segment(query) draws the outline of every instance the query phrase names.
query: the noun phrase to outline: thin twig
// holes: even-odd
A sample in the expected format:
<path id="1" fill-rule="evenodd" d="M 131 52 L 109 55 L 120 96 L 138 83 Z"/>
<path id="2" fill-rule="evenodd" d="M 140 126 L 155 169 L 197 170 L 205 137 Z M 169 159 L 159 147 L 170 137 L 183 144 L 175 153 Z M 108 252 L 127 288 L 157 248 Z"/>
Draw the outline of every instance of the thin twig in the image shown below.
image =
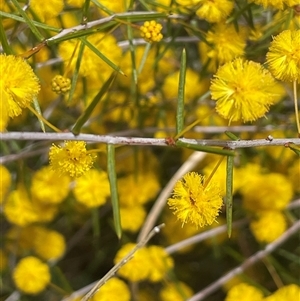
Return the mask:
<path id="1" fill-rule="evenodd" d="M 204 289 L 197 293 L 186 301 L 200 301 L 202 300 L 217 290 L 225 283 L 232 279 L 234 277 L 244 272 L 247 268 L 251 266 L 266 256 L 271 253 L 282 244 L 290 237 L 298 232 L 300 228 L 300 220 L 295 223 L 281 236 L 276 240 L 266 246 L 263 250 L 259 251 L 247 259 L 240 265 L 233 269 L 223 276 L 216 281 L 211 284 Z"/>
<path id="2" fill-rule="evenodd" d="M 134 255 L 140 248 L 144 247 L 151 238 L 156 234 L 160 232 L 160 230 L 164 225 L 165 224 L 161 224 L 161 225 L 154 227 L 152 231 L 142 240 L 139 243 L 117 264 L 101 279 L 99 281 L 91 290 L 91 291 L 82 298 L 81 301 L 88 301 L 99 289 L 102 286 L 111 278 L 115 275 L 117 271 L 131 259 L 132 259 Z"/>
<path id="3" fill-rule="evenodd" d="M 105 135 L 81 134 L 75 136 L 73 133 L 53 133 L 31 132 L 8 132 L 6 133 L 0 133 L 0 140 L 4 141 L 11 140 L 39 140 L 56 141 L 71 140 L 75 141 L 82 140 L 82 141 L 118 145 L 142 145 L 163 146 L 167 146 L 170 144 L 165 139 L 134 137 L 125 137 Z M 266 139 L 232 141 L 201 139 L 190 139 L 182 138 L 178 140 L 186 144 L 205 146 L 215 146 L 232 149 L 246 148 L 264 146 L 284 146 L 292 143 L 296 145 L 300 145 L 300 138 L 268 139 L 266 136 Z"/>

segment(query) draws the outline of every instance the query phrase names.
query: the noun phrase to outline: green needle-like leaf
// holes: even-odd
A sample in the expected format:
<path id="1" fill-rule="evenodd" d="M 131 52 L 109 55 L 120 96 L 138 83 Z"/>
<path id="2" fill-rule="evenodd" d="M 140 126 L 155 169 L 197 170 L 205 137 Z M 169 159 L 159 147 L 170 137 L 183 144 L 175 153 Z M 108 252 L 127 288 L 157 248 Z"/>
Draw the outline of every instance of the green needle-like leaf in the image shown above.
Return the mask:
<path id="1" fill-rule="evenodd" d="M 34 108 L 36 111 L 37 112 L 41 115 L 42 115 L 42 114 L 39 103 L 37 97 L 34 97 L 33 102 Z M 42 131 L 45 132 L 45 126 L 43 120 L 39 119 L 38 119 L 41 126 Z"/>
<path id="2" fill-rule="evenodd" d="M 120 214 L 120 209 L 118 195 L 117 184 L 117 180 L 115 166 L 115 146 L 108 143 L 107 148 L 107 170 L 110 184 L 111 198 L 113 211 L 114 221 L 115 230 L 118 237 L 120 239 L 122 235 L 121 219 Z"/>
<path id="3" fill-rule="evenodd" d="M 227 156 L 226 176 L 226 211 L 227 229 L 228 237 L 231 237 L 232 231 L 232 212 L 233 206 L 232 202 L 233 186 L 233 165 L 234 157 L 232 156 Z"/>
<path id="4" fill-rule="evenodd" d="M 2 47 L 4 51 L 7 55 L 12 54 L 13 54 L 13 52 L 11 48 L 8 43 L 4 28 L 3 27 L 2 17 L 0 15 L 0 40 Z"/>

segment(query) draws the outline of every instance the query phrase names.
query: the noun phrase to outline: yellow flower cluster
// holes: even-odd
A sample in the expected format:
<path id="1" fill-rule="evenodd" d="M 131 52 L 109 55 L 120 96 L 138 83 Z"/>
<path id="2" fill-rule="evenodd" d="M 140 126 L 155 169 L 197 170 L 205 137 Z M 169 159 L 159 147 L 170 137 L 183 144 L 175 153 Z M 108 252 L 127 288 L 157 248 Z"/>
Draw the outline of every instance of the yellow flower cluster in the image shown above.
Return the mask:
<path id="1" fill-rule="evenodd" d="M 45 289 L 50 282 L 51 277 L 50 270 L 47 264 L 44 263 L 36 257 L 30 256 L 24 258 L 18 263 L 13 272 L 13 279 L 18 289 L 25 293 L 34 295 L 39 293 Z"/>
<path id="2" fill-rule="evenodd" d="M 239 58 L 231 62 L 225 64 L 219 68 L 212 81 L 210 88 L 212 99 L 216 101 L 216 110 L 220 115 L 226 119 L 229 119 L 229 123 L 233 121 L 238 121 L 242 120 L 244 122 L 253 121 L 265 115 L 271 105 L 279 101 L 283 95 L 283 89 L 277 84 L 268 70 L 264 69 L 261 64 L 250 61 L 246 61 L 240 58 Z"/>
<path id="3" fill-rule="evenodd" d="M 174 209 L 174 212 L 183 225 L 190 222 L 194 224 L 198 227 L 202 227 L 206 225 L 210 225 L 215 221 L 217 216 L 218 216 L 223 203 L 221 196 L 221 189 L 212 181 L 206 183 L 204 177 L 194 172 L 186 174 L 183 178 L 176 183 L 174 189 L 172 197 L 168 199 L 168 203 L 171 209 Z"/>
<path id="4" fill-rule="evenodd" d="M 63 146 L 53 144 L 50 149 L 49 156 L 50 164 L 55 172 L 62 174 L 67 174 L 73 177 L 79 177 L 91 168 L 96 157 L 96 156 L 87 152 L 86 147 L 86 143 L 83 141 L 66 141 Z"/>
<path id="5" fill-rule="evenodd" d="M 134 257 L 123 266 L 119 269 L 118 274 L 122 277 L 134 282 L 144 280 L 148 280 L 152 282 L 156 282 L 161 281 L 165 277 L 168 270 L 172 269 L 174 264 L 173 260 L 165 251 L 162 247 L 158 246 L 148 246 L 150 247 L 139 249 L 134 255 Z M 119 262 L 135 247 L 135 243 L 127 243 L 118 251 L 116 255 L 114 260 L 115 264 Z"/>
<path id="6" fill-rule="evenodd" d="M 161 35 L 162 26 L 161 24 L 156 22 L 157 21 L 151 20 L 153 21 L 148 21 L 144 22 L 143 26 L 140 27 L 141 37 L 145 39 L 146 41 L 150 43 L 155 42 L 159 42 L 163 37 L 162 33 Z"/>
<path id="7" fill-rule="evenodd" d="M 64 94 L 68 92 L 71 88 L 71 80 L 68 78 L 64 77 L 60 75 L 56 75 L 52 80 L 51 82 L 52 90 L 53 91 L 58 94 Z"/>
<path id="8" fill-rule="evenodd" d="M 40 89 L 39 81 L 30 66 L 23 58 L 11 55 L 0 54 L 0 107 L 0 131 L 2 131 L 6 128 L 9 118 L 13 118 L 21 114 L 23 109 L 29 106 L 37 96 Z"/>

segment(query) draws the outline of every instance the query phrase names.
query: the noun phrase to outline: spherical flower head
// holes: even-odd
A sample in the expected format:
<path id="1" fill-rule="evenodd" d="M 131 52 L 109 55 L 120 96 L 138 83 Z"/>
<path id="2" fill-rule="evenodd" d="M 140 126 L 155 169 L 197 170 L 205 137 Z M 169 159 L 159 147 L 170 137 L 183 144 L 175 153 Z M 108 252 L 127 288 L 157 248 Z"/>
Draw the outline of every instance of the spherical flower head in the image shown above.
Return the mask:
<path id="1" fill-rule="evenodd" d="M 279 211 L 273 211 L 265 211 L 258 213 L 256 218 L 250 224 L 250 228 L 257 241 L 263 243 L 268 243 L 272 242 L 278 238 L 284 233 L 287 228 L 287 225 L 284 214 Z"/>
<path id="2" fill-rule="evenodd" d="M 66 248 L 66 243 L 64 238 L 61 234 L 56 231 L 47 229 L 42 227 L 38 227 L 35 232 L 35 235 L 33 241 L 33 248 L 36 254 L 43 259 L 48 261 L 49 260 L 57 260 L 62 257 L 65 252 Z"/>
<path id="3" fill-rule="evenodd" d="M 36 171 L 32 178 L 31 190 L 31 194 L 34 199 L 44 204 L 57 204 L 62 202 L 67 196 L 69 192 L 69 188 L 71 180 L 69 176 L 64 174 L 59 177 L 58 178 L 56 173 L 51 166 L 46 166 L 37 171 Z"/>
<path id="4" fill-rule="evenodd" d="M 294 301 L 299 300 L 300 292 L 300 286 L 295 284 L 289 284 L 291 285 L 287 285 L 280 288 L 274 293 L 271 295 L 265 298 L 264 301 Z"/>
<path id="5" fill-rule="evenodd" d="M 234 286 L 229 290 L 225 299 L 225 301 L 260 301 L 264 300 L 263 296 L 263 292 L 257 288 L 253 286 L 249 285 L 245 283 L 241 283 Z"/>
<path id="6" fill-rule="evenodd" d="M 199 8 L 196 12 L 197 16 L 204 19 L 209 22 L 214 23 L 219 22 L 226 19 L 229 15 L 233 9 L 234 5 L 233 1 L 227 0 L 213 0 L 215 1 L 207 0 L 200 0 L 195 2 L 201 4 Z"/>
<path id="7" fill-rule="evenodd" d="M 94 170 L 90 170 L 81 177 L 76 179 L 75 186 L 73 191 L 77 201 L 82 204 L 89 208 L 95 208 L 105 204 L 106 200 L 110 195 L 110 187 L 108 179 L 107 173 L 103 171 Z"/>
<path id="8" fill-rule="evenodd" d="M 137 205 L 129 206 L 121 206 L 120 211 L 121 220 L 122 228 L 125 231 L 135 232 L 138 231 L 144 222 L 146 217 L 146 212 L 143 206 L 142 206 L 138 204 Z"/>
<path id="9" fill-rule="evenodd" d="M 39 259 L 33 256 L 29 256 L 20 260 L 20 261 L 15 268 L 13 272 L 13 279 L 17 288 L 24 293 L 34 295 L 39 293 L 43 291 L 47 286 L 50 282 L 51 278 L 50 271 L 48 265 L 44 263 Z"/>
<path id="10" fill-rule="evenodd" d="M 52 79 L 51 83 L 52 91 L 58 94 L 66 94 L 71 88 L 71 80 L 68 78 L 64 77 L 61 75 L 57 75 Z"/>
<path id="11" fill-rule="evenodd" d="M 286 176 L 278 173 L 270 173 L 268 174 L 258 175 L 250 180 L 241 189 L 241 193 L 243 196 L 243 204 L 244 208 L 253 212 L 265 210 L 281 210 L 285 208 L 291 200 L 293 195 L 293 190 L 292 185 Z"/>
<path id="12" fill-rule="evenodd" d="M 218 23 L 212 27 L 212 29 L 207 32 L 206 42 L 200 41 L 199 47 L 203 64 L 208 64 L 208 70 L 212 72 L 216 71 L 218 67 L 238 57 L 242 57 L 245 51 L 244 50 L 246 46 L 246 37 L 241 27 L 238 33 L 236 29 L 232 24 L 227 25 L 222 23 Z M 229 42 L 227 37 L 229 37 L 235 42 Z"/>
<path id="13" fill-rule="evenodd" d="M 215 221 L 217 216 L 218 216 L 223 203 L 221 196 L 221 189 L 212 181 L 205 183 L 205 178 L 194 171 L 186 174 L 183 178 L 176 183 L 174 189 L 172 197 L 168 199 L 168 203 L 171 209 L 173 209 L 175 214 L 179 220 L 181 220 L 183 224 L 190 222 L 194 224 L 198 227 L 202 227 L 206 225 L 210 225 Z"/>
<path id="14" fill-rule="evenodd" d="M 147 173 L 142 173 L 136 176 L 135 174 L 131 174 L 128 176 L 119 179 L 118 184 L 118 189 L 120 201 L 120 204 L 126 206 L 133 206 L 139 204 L 144 204 L 155 197 L 160 189 L 160 185 L 157 177 L 152 171 Z"/>
<path id="15" fill-rule="evenodd" d="M 11 184 L 11 176 L 9 171 L 4 165 L 0 165 L 0 204 L 3 203 L 5 197 L 10 188 Z"/>
<path id="16" fill-rule="evenodd" d="M 182 282 L 179 282 L 175 283 L 170 283 L 165 286 L 160 292 L 160 297 L 162 301 L 182 301 L 186 300 L 193 295 L 193 291 L 189 286 Z"/>
<path id="17" fill-rule="evenodd" d="M 94 154 L 89 154 L 86 149 L 86 143 L 83 141 L 65 141 L 64 146 L 59 146 L 52 144 L 49 154 L 50 164 L 53 170 L 60 174 L 68 174 L 72 177 L 79 177 L 89 170 L 92 166 L 96 157 Z"/>
<path id="18" fill-rule="evenodd" d="M 285 30 L 278 35 L 274 37 L 273 41 L 272 41 L 267 54 L 267 59 L 268 67 L 273 76 L 279 80 L 291 82 L 296 80 L 300 81 L 300 30 Z"/>
<path id="19" fill-rule="evenodd" d="M 35 97 L 36 97 L 40 89 L 39 81 L 32 69 L 23 58 L 10 55 L 0 54 L 0 103 L 1 107 L 0 124 L 0 131 L 4 130 L 7 124 L 9 117 L 13 118 L 21 114 L 23 109 L 30 105 Z"/>
<path id="20" fill-rule="evenodd" d="M 118 274 L 122 277 L 128 280 L 133 282 L 140 281 L 147 279 L 150 271 L 151 265 L 149 261 L 149 255 L 148 251 L 144 248 L 143 248 L 134 253 L 134 257 L 131 259 L 123 266 L 119 269 Z M 116 264 L 122 260 L 131 250 L 137 245 L 133 243 L 127 243 L 118 251 L 115 257 L 114 262 Z"/>
<path id="21" fill-rule="evenodd" d="M 117 278 L 111 278 L 98 290 L 91 300 L 92 301 L 113 301 L 111 300 L 118 301 L 130 301 L 131 299 L 130 295 L 130 291 L 126 284 L 121 280 Z"/>
<path id="22" fill-rule="evenodd" d="M 169 256 L 163 248 L 159 246 L 150 246 L 146 249 L 148 249 L 149 255 L 149 259 L 151 263 L 150 274 L 149 272 L 148 279 L 153 282 L 162 281 L 164 278 L 168 270 L 172 269 L 174 267 L 174 263 L 173 259 Z"/>
<path id="23" fill-rule="evenodd" d="M 33 223 L 38 220 L 38 216 L 35 208 L 33 202 L 29 198 L 25 188 L 19 187 L 18 189 L 11 192 L 8 197 L 4 205 L 4 214 L 6 218 L 10 223 L 23 227 Z"/>
<path id="24" fill-rule="evenodd" d="M 143 26 L 140 27 L 140 31 L 141 37 L 145 39 L 145 41 L 149 42 L 150 43 L 155 42 L 159 42 L 163 37 L 162 33 L 161 35 L 162 26 L 161 24 L 156 22 L 157 21 L 151 20 L 153 21 L 148 21 L 144 22 Z"/>
<path id="25" fill-rule="evenodd" d="M 216 111 L 224 118 L 229 120 L 229 122 L 242 120 L 244 122 L 253 121 L 265 115 L 271 105 L 277 102 L 283 95 L 283 90 L 278 88 L 278 83 L 276 83 L 269 71 L 263 68 L 263 66 L 252 61 L 245 61 L 238 57 L 236 60 L 227 63 L 220 67 L 211 82 L 210 90 L 212 99 L 216 101 Z"/>

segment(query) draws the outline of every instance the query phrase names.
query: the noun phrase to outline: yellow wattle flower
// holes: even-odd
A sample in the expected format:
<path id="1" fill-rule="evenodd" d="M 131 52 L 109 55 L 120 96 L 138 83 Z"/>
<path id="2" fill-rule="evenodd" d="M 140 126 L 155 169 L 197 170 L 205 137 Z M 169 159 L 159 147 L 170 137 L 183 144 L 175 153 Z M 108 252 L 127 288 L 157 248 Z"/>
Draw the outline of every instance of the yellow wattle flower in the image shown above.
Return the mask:
<path id="1" fill-rule="evenodd" d="M 40 88 L 39 80 L 38 79 L 30 66 L 23 58 L 11 55 L 0 54 L 0 107 L 0 131 L 4 130 L 8 122 L 9 118 L 13 118 L 21 114 L 23 109 L 30 105 L 39 92 Z"/>
<path id="2" fill-rule="evenodd" d="M 245 122 L 257 120 L 258 118 L 263 117 L 271 105 L 279 101 L 284 94 L 284 90 L 274 79 L 268 70 L 264 69 L 262 65 L 258 63 L 237 58 L 233 61 L 227 63 L 220 67 L 211 82 L 210 90 L 211 92 L 211 98 L 216 101 L 216 109 L 217 113 L 230 122 L 235 121 L 241 121 Z"/>
<path id="3" fill-rule="evenodd" d="M 198 227 L 202 227 L 206 225 L 211 225 L 216 219 L 224 202 L 221 197 L 221 189 L 212 181 L 211 181 L 205 185 L 205 178 L 194 171 L 186 174 L 183 178 L 176 183 L 174 189 L 172 197 L 168 199 L 168 204 L 179 220 L 181 220 L 183 224 L 190 222 L 194 224 Z"/>
<path id="4" fill-rule="evenodd" d="M 273 76 L 278 79 L 284 81 L 300 81 L 300 30 L 285 30 L 278 35 L 274 37 L 273 41 L 272 41 L 267 54 L 267 59 L 268 67 Z"/>
<path id="5" fill-rule="evenodd" d="M 65 141 L 64 146 L 59 146 L 52 144 L 49 154 L 50 165 L 52 166 L 53 170 L 61 174 L 68 174 L 72 177 L 79 177 L 91 168 L 96 157 L 96 155 L 88 153 L 86 149 L 86 143 L 83 141 Z"/>

